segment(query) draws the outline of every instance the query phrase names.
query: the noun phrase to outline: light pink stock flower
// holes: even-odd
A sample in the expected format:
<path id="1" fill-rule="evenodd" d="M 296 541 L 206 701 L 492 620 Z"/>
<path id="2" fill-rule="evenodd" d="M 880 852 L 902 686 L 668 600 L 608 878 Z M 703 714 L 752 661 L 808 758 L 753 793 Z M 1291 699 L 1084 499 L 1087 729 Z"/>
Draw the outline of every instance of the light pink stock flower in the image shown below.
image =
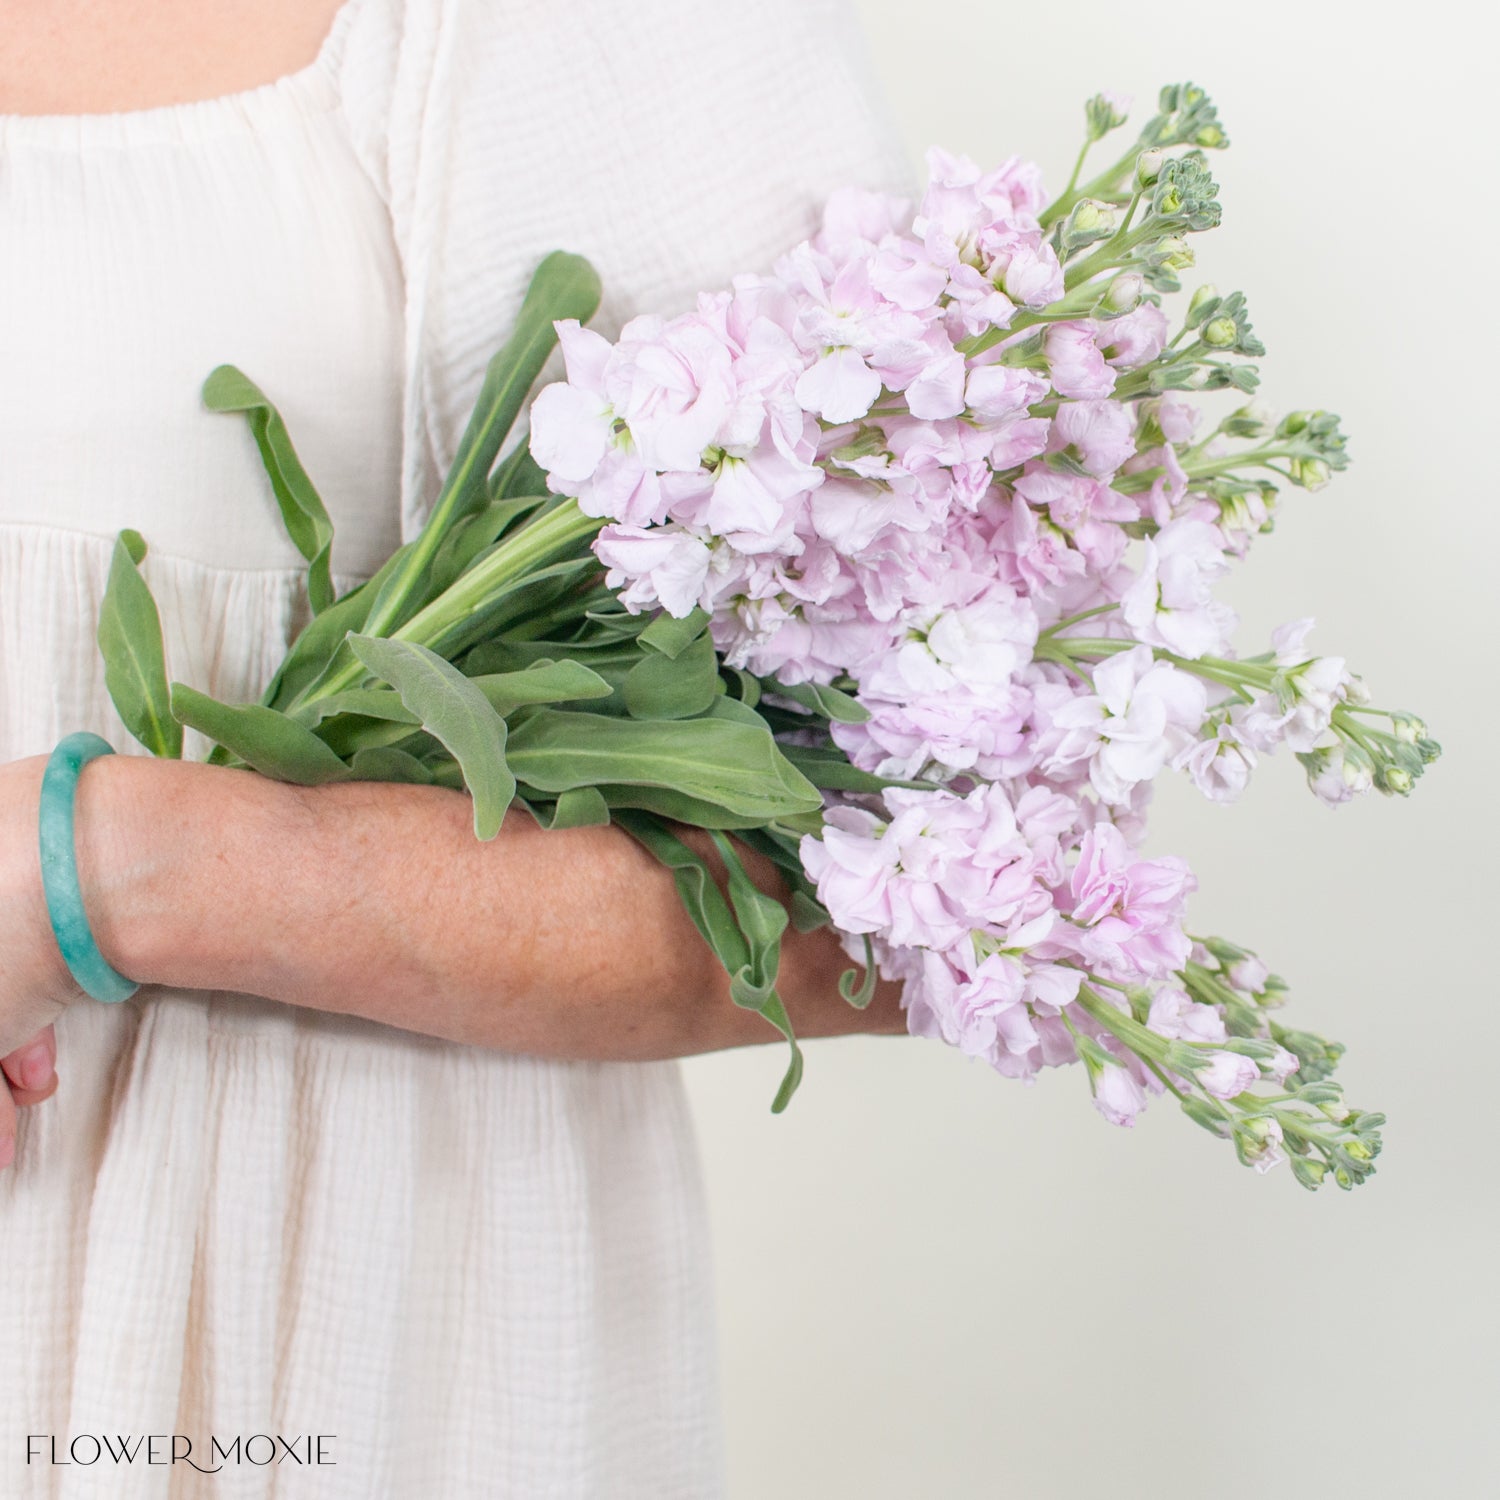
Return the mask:
<path id="1" fill-rule="evenodd" d="M 1068 887 L 1070 925 L 1058 925 L 1048 942 L 1076 953 L 1090 967 L 1122 983 L 1135 983 L 1167 975 L 1185 963 L 1191 946 L 1181 927 L 1184 901 L 1197 884 L 1184 862 L 1178 858 L 1139 859 L 1117 829 L 1108 824 L 1099 824 L 1085 833 Z"/>

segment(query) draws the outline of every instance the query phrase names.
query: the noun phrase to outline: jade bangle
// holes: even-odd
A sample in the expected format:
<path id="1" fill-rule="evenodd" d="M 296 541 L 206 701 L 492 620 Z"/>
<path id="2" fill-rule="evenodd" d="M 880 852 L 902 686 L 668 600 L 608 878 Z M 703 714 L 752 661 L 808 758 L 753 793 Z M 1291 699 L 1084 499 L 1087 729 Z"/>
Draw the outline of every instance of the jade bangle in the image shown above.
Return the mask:
<path id="1" fill-rule="evenodd" d="M 82 769 L 92 760 L 115 752 L 109 743 L 93 733 L 83 732 L 67 735 L 52 752 L 42 778 L 39 815 L 40 858 L 44 893 L 50 921 L 62 956 L 76 983 L 93 998 L 106 1003 L 120 1002 L 135 993 L 140 986 L 119 973 L 105 960 L 94 938 L 86 914 L 77 869 L 75 841 L 75 792 Z"/>

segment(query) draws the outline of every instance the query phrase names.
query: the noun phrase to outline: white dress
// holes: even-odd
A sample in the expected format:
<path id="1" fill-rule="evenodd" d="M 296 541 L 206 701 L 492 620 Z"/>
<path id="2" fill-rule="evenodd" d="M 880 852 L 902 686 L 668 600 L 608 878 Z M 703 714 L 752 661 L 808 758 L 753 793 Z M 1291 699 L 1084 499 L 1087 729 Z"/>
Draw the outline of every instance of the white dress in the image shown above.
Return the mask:
<path id="1" fill-rule="evenodd" d="M 37 755 L 77 728 L 138 751 L 109 705 L 93 635 L 115 532 L 128 525 L 144 533 L 173 676 L 231 701 L 257 698 L 307 611 L 301 573 L 242 419 L 205 411 L 198 392 L 215 364 L 235 362 L 276 401 L 335 521 L 334 574 L 343 587 L 365 577 L 418 524 L 536 260 L 556 246 L 588 253 L 605 277 L 605 328 L 638 310 L 671 311 L 739 269 L 758 269 L 811 227 L 818 198 L 843 180 L 889 186 L 907 169 L 867 96 L 856 37 L 840 5 L 804 0 L 721 5 L 698 0 L 347 0 L 314 63 L 276 82 L 229 97 L 112 115 L 0 117 L 0 756 Z M 60 1093 L 23 1117 L 15 1168 L 0 1175 L 0 1492 L 7 1496 L 463 1497 L 712 1497 L 721 1487 L 709 1252 L 690 1122 L 675 1064 L 569 1064 L 504 1055 L 253 997 L 153 988 L 118 1006 L 79 1003 L 58 1022 Z M 179 1435 L 207 1467 L 211 1440 L 328 1435 L 317 1471 L 253 1446 L 210 1478 L 187 1464 L 92 1458 L 98 1435 Z"/>

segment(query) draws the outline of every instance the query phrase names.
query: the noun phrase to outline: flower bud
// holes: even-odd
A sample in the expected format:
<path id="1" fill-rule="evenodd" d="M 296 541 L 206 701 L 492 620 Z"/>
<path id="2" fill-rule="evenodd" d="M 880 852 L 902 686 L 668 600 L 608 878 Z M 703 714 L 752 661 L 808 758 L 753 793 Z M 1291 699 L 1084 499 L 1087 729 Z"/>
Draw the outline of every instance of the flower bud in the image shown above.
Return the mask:
<path id="1" fill-rule="evenodd" d="M 1110 131 L 1124 124 L 1127 118 L 1131 100 L 1128 96 L 1109 91 L 1102 91 L 1087 101 L 1085 107 L 1088 138 L 1090 142 L 1097 141 Z"/>
<path id="2" fill-rule="evenodd" d="M 1203 329 L 1201 335 L 1203 342 L 1213 348 L 1227 348 L 1233 346 L 1238 336 L 1237 328 L 1233 318 L 1220 316 L 1210 320 Z"/>
<path id="3" fill-rule="evenodd" d="M 1226 134 L 1216 122 L 1202 126 L 1193 136 L 1194 145 L 1208 149 L 1218 149 L 1226 144 Z"/>
<path id="4" fill-rule="evenodd" d="M 1394 735 L 1402 743 L 1416 745 L 1419 740 L 1427 738 L 1428 734 L 1427 724 L 1413 715 L 1402 712 L 1391 715 Z"/>
<path id="5" fill-rule="evenodd" d="M 1331 469 L 1325 461 L 1319 458 L 1291 458 L 1288 466 L 1293 482 L 1309 490 L 1317 490 L 1327 485 L 1331 478 Z"/>
<path id="6" fill-rule="evenodd" d="M 1133 272 L 1125 272 L 1113 278 L 1100 301 L 1099 310 L 1103 315 L 1121 315 L 1132 311 L 1139 305 L 1145 286 L 1144 278 Z"/>
<path id="7" fill-rule="evenodd" d="M 1159 241 L 1149 254 L 1148 261 L 1152 266 L 1164 266 L 1174 270 L 1180 270 L 1188 268 L 1195 264 L 1194 252 L 1181 235 L 1170 235 Z"/>
<path id="8" fill-rule="evenodd" d="M 1108 205 L 1092 199 L 1083 199 L 1072 209 L 1061 231 L 1061 252 L 1064 257 L 1113 233 L 1117 222 L 1115 211 Z"/>
<path id="9" fill-rule="evenodd" d="M 1206 283 L 1199 286 L 1193 293 L 1189 303 L 1187 319 L 1189 326 L 1195 326 L 1204 314 L 1207 304 L 1219 301 L 1218 291 L 1213 284 Z"/>
<path id="10" fill-rule="evenodd" d="M 1138 156 L 1136 162 L 1135 177 L 1137 185 L 1142 188 L 1154 185 L 1160 175 L 1165 156 L 1165 152 L 1159 148 L 1152 148 L 1142 151 Z"/>
<path id="11" fill-rule="evenodd" d="M 1315 1190 L 1321 1185 L 1328 1170 L 1327 1165 L 1322 1161 L 1308 1157 L 1294 1156 L 1291 1161 L 1292 1171 L 1298 1182 L 1305 1187 Z"/>
<path id="12" fill-rule="evenodd" d="M 1377 785 L 1385 792 L 1398 795 L 1408 795 L 1412 789 L 1414 782 L 1413 774 L 1398 766 L 1385 766 L 1380 769 L 1375 778 Z"/>

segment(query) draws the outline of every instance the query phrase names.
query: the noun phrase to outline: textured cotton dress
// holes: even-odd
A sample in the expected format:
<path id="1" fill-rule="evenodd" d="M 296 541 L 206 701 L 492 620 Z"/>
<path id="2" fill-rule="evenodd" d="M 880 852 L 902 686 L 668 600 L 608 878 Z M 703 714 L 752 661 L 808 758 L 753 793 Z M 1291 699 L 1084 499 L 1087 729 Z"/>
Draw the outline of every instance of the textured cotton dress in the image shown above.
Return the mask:
<path id="1" fill-rule="evenodd" d="M 843 8 L 820 1 L 346 0 L 315 62 L 283 79 L 232 96 L 111 115 L 0 117 L 0 756 L 39 755 L 79 728 L 139 752 L 110 706 L 93 637 L 116 532 L 142 532 L 173 677 L 227 700 L 256 699 L 308 613 L 303 576 L 243 420 L 201 406 L 202 379 L 220 362 L 238 364 L 278 405 L 335 522 L 334 573 L 341 588 L 365 578 L 424 519 L 480 381 L 538 260 L 555 247 L 587 253 L 604 276 L 606 332 L 637 311 L 672 312 L 811 232 L 819 199 L 842 181 L 887 187 L 906 167 L 867 95 L 856 35 Z M 16 1165 L 0 1179 L 0 1495 L 138 1497 L 712 1497 L 721 1487 L 709 1248 L 690 1122 L 676 1064 L 577 1064 L 505 1055 L 250 996 L 145 988 L 125 1004 L 78 1003 L 58 1021 L 60 1092 L 22 1117 Z M 186 1437 L 203 1464 L 211 1441 L 324 1434 L 327 1465 L 313 1470 L 255 1444 L 211 1478 L 185 1463 L 91 1459 L 99 1435 Z"/>

